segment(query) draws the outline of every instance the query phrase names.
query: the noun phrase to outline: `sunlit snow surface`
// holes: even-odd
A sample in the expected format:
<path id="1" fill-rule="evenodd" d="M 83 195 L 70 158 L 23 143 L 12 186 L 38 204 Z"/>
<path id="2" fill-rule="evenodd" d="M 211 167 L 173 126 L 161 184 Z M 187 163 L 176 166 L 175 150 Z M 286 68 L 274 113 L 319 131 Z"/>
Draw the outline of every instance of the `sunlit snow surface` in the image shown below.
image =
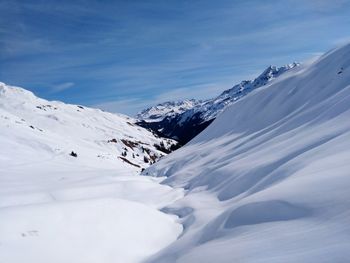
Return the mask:
<path id="1" fill-rule="evenodd" d="M 164 182 L 174 187 L 183 187 L 187 190 L 186 197 L 165 209 L 180 216 L 184 226 L 184 232 L 178 240 L 152 258 L 149 262 L 177 262 L 181 263 L 206 262 L 244 262 L 264 263 L 297 262 L 349 262 L 350 252 L 350 44 L 327 53 L 314 63 L 295 68 L 266 86 L 251 93 L 228 108 L 205 130 L 187 145 L 146 170 L 145 174 L 168 177 Z"/>
<path id="2" fill-rule="evenodd" d="M 159 179 L 138 176 L 139 168 L 124 162 L 119 157 L 126 146 L 121 143 L 121 138 L 140 143 L 154 154 L 163 154 L 155 149 L 153 144 L 162 141 L 146 130 L 133 125 L 133 120 L 124 116 L 111 114 L 92 109 L 42 100 L 25 90 L 0 84 L 0 263 L 7 263 L 80 263 L 140 262 L 175 240 L 182 230 L 176 216 L 166 215 L 158 210 L 182 197 L 183 193 L 181 189 L 175 190 L 168 186 L 159 184 Z M 147 153 L 135 147 L 133 151 L 130 147 L 126 156 L 136 164 L 146 167 L 143 158 Z M 68 155 L 72 150 L 78 153 L 78 158 Z M 116 139 L 117 143 L 107 143 L 112 139 Z"/>

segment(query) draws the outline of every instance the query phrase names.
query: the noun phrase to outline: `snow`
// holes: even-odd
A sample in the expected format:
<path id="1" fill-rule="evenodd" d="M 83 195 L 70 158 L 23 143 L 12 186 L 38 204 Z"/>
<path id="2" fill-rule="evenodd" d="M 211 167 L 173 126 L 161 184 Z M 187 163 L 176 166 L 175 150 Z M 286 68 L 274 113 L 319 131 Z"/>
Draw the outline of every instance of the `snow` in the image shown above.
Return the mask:
<path id="1" fill-rule="evenodd" d="M 2 244 L 0 257 L 2 262 L 115 262 L 137 262 L 155 252 L 160 248 L 174 240 L 174 235 L 181 231 L 181 227 L 175 224 L 173 219 L 167 217 L 160 212 L 139 203 L 116 198 L 106 199 L 98 199 L 68 202 L 58 202 L 1 209 L 1 238 Z M 147 235 L 142 234 L 147 229 Z"/>
<path id="2" fill-rule="evenodd" d="M 164 176 L 168 178 L 161 183 L 177 188 L 182 187 L 186 189 L 185 197 L 168 206 L 164 211 L 178 215 L 184 227 L 184 231 L 177 241 L 151 258 L 147 262 L 176 262 L 180 263 L 199 262 L 252 262 L 256 263 L 291 262 L 347 262 L 350 255 L 350 176 L 350 44 L 341 48 L 330 51 L 311 64 L 295 67 L 264 86 L 251 92 L 225 109 L 211 125 L 184 147 L 164 158 L 144 172 L 145 175 Z"/>
<path id="3" fill-rule="evenodd" d="M 46 101 L 23 89 L 0 84 L 0 247 L 0 262 L 12 263 L 31 262 L 41 263 L 52 262 L 63 263 L 78 262 L 123 262 L 127 263 L 140 262 L 173 242 L 183 232 L 176 216 L 164 214 L 160 210 L 183 196 L 183 190 L 160 184 L 162 178 L 139 177 L 140 168 L 150 165 L 143 162 L 143 157 L 162 156 L 166 154 L 157 150 L 154 144 L 172 145 L 174 141 L 156 137 L 148 131 L 135 125 L 133 119 L 122 115 L 115 115 L 86 107 Z M 124 162 L 119 158 L 125 150 L 127 159 L 140 167 Z M 71 151 L 77 152 L 77 157 L 70 156 Z"/>
<path id="4" fill-rule="evenodd" d="M 48 160 L 37 164 L 28 165 L 14 169 L 1 167 L 0 214 L 0 262 L 55 262 L 59 263 L 70 262 L 140 262 L 175 240 L 182 231 L 182 227 L 175 216 L 167 215 L 158 210 L 182 197 L 183 193 L 181 189 L 175 190 L 168 186 L 158 184 L 161 180 L 133 175 L 129 170 L 124 168 L 105 170 L 102 165 L 99 169 L 80 167 L 58 164 L 55 168 Z"/>

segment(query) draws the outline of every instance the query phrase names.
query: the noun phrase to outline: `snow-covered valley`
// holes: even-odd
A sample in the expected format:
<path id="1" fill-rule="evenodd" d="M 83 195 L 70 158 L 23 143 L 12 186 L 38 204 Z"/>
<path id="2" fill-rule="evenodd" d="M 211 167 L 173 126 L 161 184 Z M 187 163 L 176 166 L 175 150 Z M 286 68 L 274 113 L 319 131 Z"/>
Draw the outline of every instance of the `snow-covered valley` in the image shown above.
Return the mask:
<path id="1" fill-rule="evenodd" d="M 0 84 L 0 262 L 10 263 L 25 262 L 90 263 L 101 262 L 147 262 L 151 263 L 236 262 L 270 263 L 289 262 L 348 262 L 350 253 L 350 44 L 326 53 L 316 61 L 293 68 L 231 104 L 201 133 L 186 145 L 170 154 L 165 153 L 177 142 L 159 137 L 136 125 L 134 119 L 80 106 L 45 101 L 22 89 Z"/>

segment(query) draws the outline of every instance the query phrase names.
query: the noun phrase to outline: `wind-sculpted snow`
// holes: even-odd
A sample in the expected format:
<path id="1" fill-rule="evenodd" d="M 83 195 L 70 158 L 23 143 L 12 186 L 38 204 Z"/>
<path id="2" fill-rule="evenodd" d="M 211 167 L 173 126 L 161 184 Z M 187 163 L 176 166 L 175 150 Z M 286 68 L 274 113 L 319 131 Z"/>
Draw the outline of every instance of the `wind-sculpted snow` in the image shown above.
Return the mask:
<path id="1" fill-rule="evenodd" d="M 350 255 L 350 161 L 350 44 L 325 54 L 315 62 L 292 69 L 265 86 L 252 92 L 229 107 L 206 129 L 188 144 L 160 161 L 146 170 L 144 174 L 168 177 L 163 183 L 176 187 L 184 187 L 187 191 L 186 196 L 167 208 L 167 212 L 188 211 L 181 217 L 184 227 L 184 231 L 180 238 L 170 246 L 152 258 L 149 262 L 228 262 L 267 262 L 348 262 Z"/>

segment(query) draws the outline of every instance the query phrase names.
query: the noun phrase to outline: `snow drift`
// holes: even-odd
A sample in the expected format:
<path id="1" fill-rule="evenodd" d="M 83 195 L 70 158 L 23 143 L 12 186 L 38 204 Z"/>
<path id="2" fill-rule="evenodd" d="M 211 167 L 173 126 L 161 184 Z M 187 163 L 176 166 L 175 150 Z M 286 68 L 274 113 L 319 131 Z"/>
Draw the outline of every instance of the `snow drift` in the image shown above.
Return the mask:
<path id="1" fill-rule="evenodd" d="M 185 229 L 181 237 L 169 247 L 148 262 L 267 262 L 348 262 L 350 255 L 350 64 L 350 44 L 325 54 L 315 62 L 292 69 L 263 87 L 252 92 L 229 107 L 205 130 L 184 147 L 168 156 L 146 170 L 144 174 L 168 177 L 163 183 L 176 187 L 184 187 L 187 191 L 185 197 L 164 210 L 180 216 Z"/>

